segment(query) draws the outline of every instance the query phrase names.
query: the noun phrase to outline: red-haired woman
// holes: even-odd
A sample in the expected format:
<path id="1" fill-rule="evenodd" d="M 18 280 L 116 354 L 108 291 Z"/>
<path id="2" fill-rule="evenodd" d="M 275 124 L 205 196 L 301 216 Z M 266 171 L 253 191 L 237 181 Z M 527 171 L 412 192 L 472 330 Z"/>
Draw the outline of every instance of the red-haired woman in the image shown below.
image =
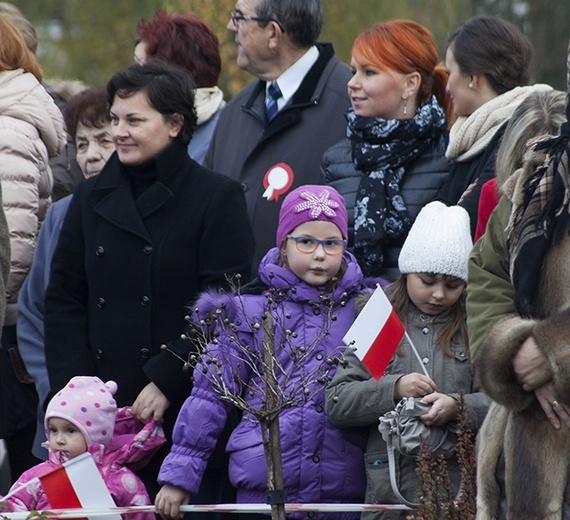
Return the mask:
<path id="1" fill-rule="evenodd" d="M 161 60 L 182 67 L 191 74 L 196 84 L 195 97 L 195 108 L 197 115 L 197 125 L 188 147 L 188 154 L 202 165 L 221 110 L 225 104 L 222 90 L 217 86 L 221 69 L 221 61 L 218 38 L 214 31 L 204 22 L 195 16 L 170 14 L 160 9 L 150 21 L 143 18 L 137 24 L 137 44 L 134 52 L 135 62 L 144 64 L 148 59 Z"/>
<path id="2" fill-rule="evenodd" d="M 393 279 L 398 277 L 398 254 L 412 224 L 422 207 L 434 199 L 449 174 L 449 162 L 445 157 L 451 108 L 451 101 L 445 89 L 447 77 L 443 68 L 439 66 L 435 43 L 431 33 L 423 26 L 410 20 L 395 20 L 376 25 L 360 34 L 353 44 L 351 56 L 352 78 L 347 85 L 352 106 L 347 113 L 348 124 L 347 138 L 325 151 L 322 166 L 322 182 L 333 186 L 344 196 L 349 210 L 350 232 L 349 243 L 365 274 Z"/>

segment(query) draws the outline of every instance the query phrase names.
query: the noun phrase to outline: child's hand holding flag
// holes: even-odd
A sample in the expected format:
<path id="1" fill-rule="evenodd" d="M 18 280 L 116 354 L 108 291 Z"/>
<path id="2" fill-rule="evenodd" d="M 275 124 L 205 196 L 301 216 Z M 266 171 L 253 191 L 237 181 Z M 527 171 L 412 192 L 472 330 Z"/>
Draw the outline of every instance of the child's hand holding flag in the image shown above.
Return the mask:
<path id="1" fill-rule="evenodd" d="M 405 334 L 415 354 L 419 358 L 416 350 L 406 332 L 404 327 L 383 290 L 379 285 L 343 338 L 346 345 L 354 348 L 356 356 L 360 359 L 375 379 L 379 380 L 384 373 L 390 361 L 394 355 Z M 420 366 L 424 366 L 420 359 Z"/>

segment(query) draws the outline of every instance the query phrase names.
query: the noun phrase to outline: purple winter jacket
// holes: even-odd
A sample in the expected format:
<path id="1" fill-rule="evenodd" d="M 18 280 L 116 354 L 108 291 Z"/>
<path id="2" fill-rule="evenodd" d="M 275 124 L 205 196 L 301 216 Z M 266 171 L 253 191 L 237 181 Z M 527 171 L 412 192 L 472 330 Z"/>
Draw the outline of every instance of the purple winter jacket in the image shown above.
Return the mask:
<path id="1" fill-rule="evenodd" d="M 147 491 L 143 483 L 133 472 L 144 467 L 165 441 L 163 429 L 152 420 L 144 426 L 133 417 L 128 407 L 118 409 L 112 444 L 109 446 L 93 443 L 88 448 L 116 505 L 120 507 L 125 506 L 139 506 L 151 504 Z M 11 488 L 6 499 L 0 498 L 0 506 L 6 504 L 11 512 L 51 510 L 51 506 L 43 488 L 35 479 L 65 462 L 58 454 L 49 450 L 49 459 L 24 472 Z M 138 513 L 125 516 L 125 520 L 155 520 L 155 513 Z M 22 488 L 11 496 L 10 495 L 19 488 Z"/>
<path id="2" fill-rule="evenodd" d="M 221 309 L 236 327 L 236 333 L 241 345 L 249 345 L 255 353 L 263 338 L 262 316 L 267 307 L 267 295 L 272 287 L 280 294 L 278 306 L 272 309 L 277 359 L 282 369 L 278 376 L 279 386 L 289 392 L 299 390 L 298 384 L 302 376 L 317 369 L 327 371 L 326 378 L 332 378 L 337 364 L 326 364 L 328 356 L 337 355 L 344 349 L 342 338 L 356 317 L 351 299 L 363 290 L 363 275 L 353 255 L 345 251 L 346 271 L 333 293 L 325 293 L 319 288 L 304 283 L 289 269 L 278 265 L 279 250 L 275 247 L 266 254 L 259 267 L 259 275 L 262 285 L 256 294 L 246 294 L 247 286 L 239 296 L 210 292 L 202 294 L 196 305 L 200 318 Z M 366 434 L 362 430 L 342 429 L 332 424 L 324 411 L 324 381 L 311 383 L 305 404 L 285 409 L 279 416 L 285 486 L 288 503 L 363 502 L 365 490 L 364 453 Z M 173 435 L 173 445 L 160 470 L 159 482 L 179 486 L 194 495 L 198 490 L 207 461 L 224 426 L 228 412 L 232 405 L 218 397 L 211 382 L 203 373 L 204 365 L 198 364 L 194 371 L 195 383 L 191 394 L 180 411 Z M 230 456 L 229 470 L 231 483 L 237 488 L 237 502 L 266 503 L 267 469 L 258 419 L 246 410 L 240 423 L 232 433 L 226 448 Z M 260 394 L 250 389 L 263 387 L 261 379 L 249 363 L 243 361 L 245 353 L 221 331 L 216 344 L 210 343 L 207 355 L 219 358 L 224 381 L 234 394 L 241 395 L 252 409 L 260 409 Z M 308 348 L 307 358 L 300 363 L 292 361 L 289 350 L 280 348 L 283 329 L 290 330 L 289 340 L 294 347 L 309 346 L 320 337 L 314 349 Z M 338 513 L 325 518 L 352 518 L 359 515 Z M 330 327 L 327 334 L 321 335 L 325 326 Z M 302 391 L 298 391 L 296 398 L 302 399 Z"/>

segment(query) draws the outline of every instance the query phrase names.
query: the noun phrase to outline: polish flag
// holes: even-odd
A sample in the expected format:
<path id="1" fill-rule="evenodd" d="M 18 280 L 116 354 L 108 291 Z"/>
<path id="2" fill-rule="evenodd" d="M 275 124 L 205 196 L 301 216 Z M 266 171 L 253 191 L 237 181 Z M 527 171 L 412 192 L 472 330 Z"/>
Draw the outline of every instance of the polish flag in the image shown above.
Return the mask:
<path id="1" fill-rule="evenodd" d="M 68 461 L 39 477 L 40 482 L 53 509 L 117 507 L 90 453 L 86 452 Z M 121 520 L 121 516 L 116 513 L 103 516 L 97 516 L 97 520 L 103 519 L 108 520 Z"/>
<path id="2" fill-rule="evenodd" d="M 379 380 L 384 373 L 390 361 L 394 355 L 406 331 L 388 299 L 382 288 L 379 285 L 342 340 L 346 345 L 354 348 L 356 356 L 360 359 L 375 379 Z"/>

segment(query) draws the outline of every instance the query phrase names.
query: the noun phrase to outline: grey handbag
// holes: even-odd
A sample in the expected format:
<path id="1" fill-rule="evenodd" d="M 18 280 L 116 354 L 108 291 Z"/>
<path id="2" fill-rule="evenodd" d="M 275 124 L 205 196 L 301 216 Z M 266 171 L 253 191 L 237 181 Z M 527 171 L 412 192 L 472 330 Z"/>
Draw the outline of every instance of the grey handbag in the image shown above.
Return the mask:
<path id="1" fill-rule="evenodd" d="M 442 454 L 447 458 L 454 453 L 457 442 L 457 436 L 448 425 L 442 426 L 427 426 L 418 418 L 429 411 L 431 404 L 425 404 L 420 398 L 404 397 L 396 406 L 394 410 L 388 412 L 379 418 L 379 430 L 387 445 L 390 479 L 393 492 L 402 503 L 410 507 L 419 507 L 417 503 L 410 502 L 402 496 L 397 485 L 394 449 L 404 456 L 415 457 L 418 453 L 422 443 L 436 454 Z"/>

